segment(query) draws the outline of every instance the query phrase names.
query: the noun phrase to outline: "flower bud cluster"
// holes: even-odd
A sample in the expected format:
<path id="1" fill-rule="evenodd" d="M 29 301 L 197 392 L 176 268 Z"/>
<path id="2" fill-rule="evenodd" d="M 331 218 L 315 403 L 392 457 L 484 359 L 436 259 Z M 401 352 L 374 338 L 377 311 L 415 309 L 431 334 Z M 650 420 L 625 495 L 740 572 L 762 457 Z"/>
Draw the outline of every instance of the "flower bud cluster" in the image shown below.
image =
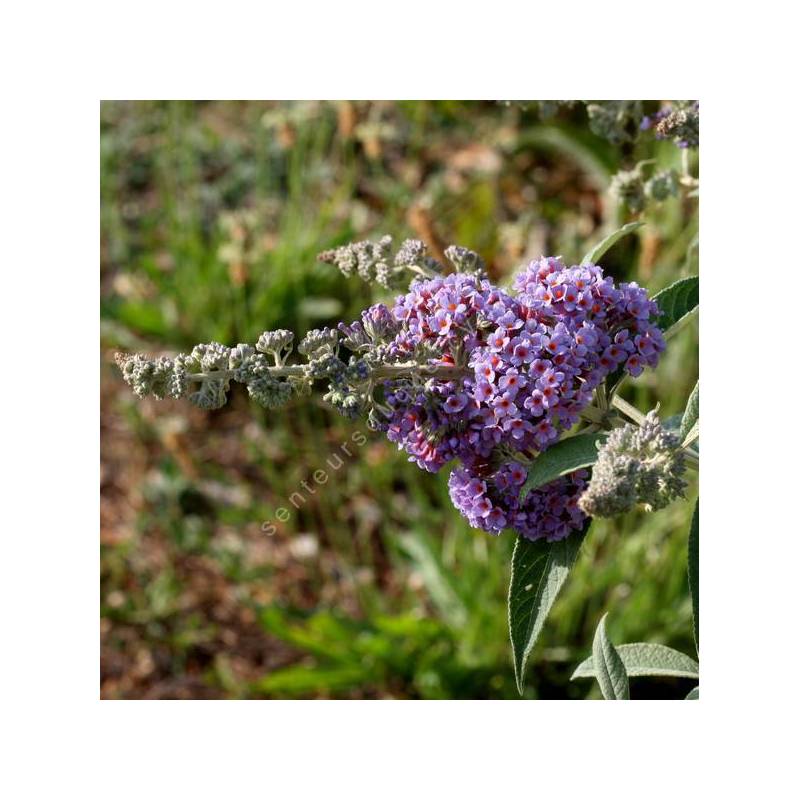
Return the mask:
<path id="1" fill-rule="evenodd" d="M 657 172 L 648 179 L 644 186 L 645 195 L 654 201 L 661 202 L 669 198 L 678 196 L 680 187 L 678 176 L 676 170 L 663 170 Z"/>
<path id="2" fill-rule="evenodd" d="M 347 418 L 353 419 L 365 413 L 367 409 L 372 407 L 372 399 L 370 393 L 364 389 L 364 384 L 369 380 L 371 369 L 365 360 L 352 357 L 347 365 L 342 364 L 343 368 L 330 377 L 329 391 L 322 398 Z"/>
<path id="3" fill-rule="evenodd" d="M 257 352 L 252 346 L 242 343 L 231 349 L 219 343 L 200 344 L 195 346 L 190 354 L 180 354 L 173 360 L 163 357 L 152 359 L 140 354 L 130 355 L 118 354 L 116 359 L 124 378 L 136 395 L 142 398 L 151 395 L 159 400 L 168 397 L 175 399 L 186 397 L 196 406 L 205 410 L 215 410 L 225 405 L 231 379 L 247 385 L 250 396 L 262 405 L 272 409 L 284 404 L 291 398 L 293 390 L 299 390 L 297 383 L 279 380 L 271 374 L 272 367 L 265 353 L 270 352 L 278 363 L 283 363 L 284 351 L 290 344 L 292 334 L 286 331 L 263 333 L 256 346 L 266 352 Z"/>
<path id="4" fill-rule="evenodd" d="M 256 344 L 256 348 L 259 352 L 272 354 L 275 358 L 277 365 L 281 365 L 291 350 L 294 337 L 293 332 L 281 329 L 274 331 L 268 331 L 261 334 Z"/>
<path id="5" fill-rule="evenodd" d="M 444 251 L 447 258 L 455 267 L 457 272 L 472 274 L 477 278 L 484 280 L 487 276 L 485 263 L 480 255 L 469 249 L 461 246 L 451 245 Z"/>
<path id="6" fill-rule="evenodd" d="M 404 241 L 393 258 L 391 254 L 392 236 L 385 235 L 378 242 L 362 241 L 348 244 L 319 254 L 319 260 L 336 265 L 347 278 L 355 273 L 365 281 L 377 283 L 385 288 L 396 288 L 407 284 L 409 271 L 416 274 L 430 276 L 442 272 L 442 265 L 428 255 L 426 246 L 422 241 L 409 239 Z"/>
<path id="7" fill-rule="evenodd" d="M 199 387 L 188 395 L 191 402 L 198 407 L 205 410 L 217 410 L 225 405 L 230 382 L 227 372 L 230 365 L 231 349 L 219 343 L 214 342 L 207 344 L 197 344 L 188 356 L 181 354 L 176 360 L 186 372 L 184 376 L 188 392 L 190 382 L 195 383 L 194 375 L 215 375 L 215 377 L 208 377 L 199 381 Z M 238 350 L 236 358 L 242 353 Z"/>
<path id="8" fill-rule="evenodd" d="M 649 178 L 645 180 L 642 161 L 633 170 L 621 170 L 611 178 L 610 191 L 619 201 L 632 211 L 637 213 L 643 210 L 648 201 L 661 202 L 671 197 L 678 196 L 680 188 L 679 178 L 675 170 L 662 170 L 655 173 Z"/>
<path id="9" fill-rule="evenodd" d="M 612 177 L 609 189 L 612 195 L 616 197 L 619 202 L 635 213 L 641 212 L 645 205 L 645 198 L 644 179 L 641 171 L 638 167 L 631 170 L 621 170 Z"/>
<path id="10" fill-rule="evenodd" d="M 131 387 L 137 397 L 144 398 L 151 394 L 159 399 L 174 395 L 172 389 L 172 380 L 174 366 L 174 362 L 166 357 L 159 357 L 155 359 L 150 359 L 140 354 L 129 355 L 117 354 L 115 360 L 122 373 L 124 379 Z"/>
<path id="11" fill-rule="evenodd" d="M 342 343 L 346 348 L 355 353 L 361 353 L 368 357 L 374 354 L 377 348 L 384 348 L 400 331 L 400 323 L 384 304 L 377 304 L 362 312 L 361 319 L 350 324 L 339 323 L 338 330 L 342 337 Z"/>
<path id="12" fill-rule="evenodd" d="M 588 103 L 586 107 L 589 120 L 589 126 L 593 133 L 603 137 L 613 144 L 621 144 L 634 141 L 637 136 L 643 116 L 641 101 L 603 101 Z"/>
<path id="13" fill-rule="evenodd" d="M 313 329 L 307 333 L 298 346 L 298 351 L 302 354 L 310 358 L 323 356 L 335 353 L 339 340 L 339 334 L 336 329 L 325 328 L 321 329 Z"/>
<path id="14" fill-rule="evenodd" d="M 601 447 L 588 489 L 579 500 L 580 509 L 589 516 L 609 517 L 628 511 L 640 503 L 649 511 L 661 509 L 675 499 L 683 496 L 687 484 L 684 479 L 685 461 L 678 437 L 664 429 L 655 412 L 650 412 L 641 427 L 629 424 L 613 431 Z"/>
<path id="15" fill-rule="evenodd" d="M 653 115 L 643 118 L 640 126 L 642 130 L 654 129 L 657 139 L 671 139 L 680 149 L 695 148 L 699 147 L 699 103 L 691 101 L 681 101 L 672 106 L 666 106 Z"/>

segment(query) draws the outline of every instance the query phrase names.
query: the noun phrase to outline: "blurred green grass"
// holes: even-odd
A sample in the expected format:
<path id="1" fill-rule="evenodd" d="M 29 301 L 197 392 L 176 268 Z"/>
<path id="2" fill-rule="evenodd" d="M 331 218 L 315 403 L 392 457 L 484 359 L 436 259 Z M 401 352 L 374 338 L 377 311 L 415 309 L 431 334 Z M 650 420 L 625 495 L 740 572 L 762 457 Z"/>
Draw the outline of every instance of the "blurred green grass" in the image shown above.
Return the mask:
<path id="1" fill-rule="evenodd" d="M 512 538 L 491 539 L 469 528 L 448 503 L 446 474 L 424 474 L 359 423 L 346 422 L 312 399 L 279 412 L 261 410 L 236 391 L 226 409 L 210 415 L 170 401 L 138 403 L 120 381 L 110 358 L 117 349 L 175 352 L 201 341 L 252 341 L 265 329 L 285 327 L 299 332 L 355 315 L 379 295 L 314 259 L 317 252 L 353 238 L 390 234 L 424 238 L 433 249 L 453 241 L 482 251 L 496 280 L 505 283 L 522 260 L 548 252 L 576 259 L 605 231 L 628 218 L 605 193 L 611 173 L 642 157 L 676 167 L 679 152 L 668 143 L 643 142 L 622 152 L 589 133 L 578 109 L 544 122 L 531 113 L 494 103 L 440 102 L 395 103 L 109 102 L 101 107 L 101 280 L 102 446 L 101 527 L 102 694 L 106 697 L 350 697 L 515 698 L 505 607 Z M 537 646 L 526 697 L 583 697 L 595 690 L 567 678 L 589 651 L 596 622 L 607 609 L 613 641 L 654 641 L 693 652 L 685 557 L 691 498 L 659 513 L 596 523 Z M 697 204 L 675 199 L 647 212 L 645 229 L 610 252 L 603 265 L 618 279 L 636 280 L 654 291 L 697 269 Z M 658 370 L 626 385 L 626 397 L 645 410 L 660 402 L 664 417 L 680 412 L 697 377 L 697 326 L 673 340 Z M 633 686 L 637 697 L 683 697 L 688 689 L 680 681 L 639 679 Z M 292 513 L 271 537 L 261 529 L 282 506 Z M 331 476 L 323 487 L 308 482 L 320 467 Z M 335 452 L 345 461 L 339 470 L 325 466 Z M 365 446 L 351 444 L 358 430 L 368 435 Z M 288 500 L 295 491 L 303 496 L 296 510 Z"/>

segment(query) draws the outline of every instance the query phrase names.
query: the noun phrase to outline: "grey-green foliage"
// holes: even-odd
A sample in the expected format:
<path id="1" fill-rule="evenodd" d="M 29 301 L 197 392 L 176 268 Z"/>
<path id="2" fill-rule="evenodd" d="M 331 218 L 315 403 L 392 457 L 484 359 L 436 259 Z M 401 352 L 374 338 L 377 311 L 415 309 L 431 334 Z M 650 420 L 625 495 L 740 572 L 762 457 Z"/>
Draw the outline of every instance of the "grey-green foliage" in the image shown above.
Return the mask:
<path id="1" fill-rule="evenodd" d="M 607 236 L 590 250 L 586 254 L 581 261 L 581 265 L 593 264 L 597 264 L 602 256 L 622 238 L 633 233 L 645 225 L 643 222 L 632 222 L 623 226 Z"/>
<path id="2" fill-rule="evenodd" d="M 628 677 L 647 676 L 659 676 L 697 678 L 699 674 L 699 666 L 693 659 L 678 651 L 663 645 L 652 643 L 633 643 L 620 645 L 616 649 L 625 667 Z M 590 678 L 595 677 L 595 669 L 593 657 L 589 657 L 578 666 L 570 679 Z"/>
<path id="3" fill-rule="evenodd" d="M 693 619 L 693 627 L 696 646 L 699 655 L 699 497 L 696 503 L 691 522 L 688 543 L 688 573 L 689 585 L 692 599 Z"/>
<path id="4" fill-rule="evenodd" d="M 699 418 L 699 381 L 698 381 L 689 397 L 688 401 L 681 420 L 678 436 L 683 443 L 692 430 L 698 424 Z"/>
<path id="5" fill-rule="evenodd" d="M 608 517 L 627 512 L 639 504 L 651 511 L 663 508 L 676 498 L 683 496 L 687 484 L 683 477 L 685 470 L 685 460 L 678 437 L 666 430 L 654 412 L 649 412 L 641 427 L 629 423 L 611 432 L 599 451 L 589 486 L 578 502 L 581 508 L 589 516 Z"/>
<path id="6" fill-rule="evenodd" d="M 598 445 L 605 441 L 606 433 L 595 434 L 580 434 L 561 440 L 537 456 L 529 467 L 527 478 L 521 490 L 521 499 L 525 498 L 529 492 L 576 470 L 590 466 L 598 460 Z"/>
<path id="7" fill-rule="evenodd" d="M 625 700 L 630 699 L 628 677 L 624 662 L 614 646 L 608 638 L 605 626 L 606 615 L 605 613 L 597 627 L 593 643 L 593 664 L 594 672 L 604 698 L 608 700 Z"/>
<path id="8" fill-rule="evenodd" d="M 652 298 L 662 312 L 657 321 L 659 326 L 668 337 L 674 329 L 698 308 L 699 300 L 699 279 L 696 275 L 681 279 L 655 294 Z"/>
<path id="9" fill-rule="evenodd" d="M 589 526 L 589 522 L 580 533 L 573 533 L 561 541 L 549 542 L 544 540 L 532 541 L 519 537 L 513 552 L 508 602 L 509 626 L 517 686 L 521 695 L 524 685 L 524 674 L 528 659 L 557 596 L 576 558 Z"/>

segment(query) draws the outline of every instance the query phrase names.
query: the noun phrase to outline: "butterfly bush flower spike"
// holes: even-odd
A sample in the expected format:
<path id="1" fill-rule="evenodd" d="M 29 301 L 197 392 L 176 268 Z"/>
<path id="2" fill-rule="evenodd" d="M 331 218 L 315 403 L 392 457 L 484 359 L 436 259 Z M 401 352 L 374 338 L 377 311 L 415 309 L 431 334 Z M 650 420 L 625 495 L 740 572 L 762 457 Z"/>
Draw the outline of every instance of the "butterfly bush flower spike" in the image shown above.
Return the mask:
<path id="1" fill-rule="evenodd" d="M 422 469 L 433 472 L 457 461 L 450 475 L 450 499 L 471 525 L 495 535 L 509 527 L 528 539 L 555 541 L 584 526 L 585 514 L 602 512 L 607 483 L 592 480 L 590 501 L 581 502 L 589 476 L 583 469 L 518 498 L 531 460 L 547 449 L 580 420 L 600 382 L 619 370 L 635 376 L 656 365 L 665 345 L 657 324 L 658 307 L 636 283 L 617 284 L 596 265 L 567 266 L 560 258 L 543 257 L 526 265 L 515 277 L 511 290 L 502 290 L 488 281 L 481 257 L 466 248 L 448 247 L 444 255 L 458 271 L 446 275 L 419 240 L 406 240 L 393 257 L 389 236 L 374 243 L 362 242 L 325 252 L 320 257 L 343 271 L 390 287 L 402 276 L 414 278 L 408 290 L 390 304 L 376 303 L 350 324 L 310 331 L 296 347 L 304 363 L 288 364 L 294 338 L 289 331 L 266 331 L 254 346 L 197 345 L 190 355 L 152 359 L 139 355 L 118 357 L 123 376 L 139 397 L 187 397 L 199 407 L 210 409 L 224 405 L 231 380 L 244 383 L 253 400 L 271 409 L 287 404 L 295 394 L 307 393 L 315 381 L 328 382 L 324 399 L 347 417 L 366 416 L 372 429 L 380 431 Z M 651 472 L 656 460 L 663 467 L 664 434 L 646 429 L 634 445 L 643 451 L 656 448 L 637 473 L 636 493 L 654 506 L 679 484 L 669 480 L 663 486 Z"/>

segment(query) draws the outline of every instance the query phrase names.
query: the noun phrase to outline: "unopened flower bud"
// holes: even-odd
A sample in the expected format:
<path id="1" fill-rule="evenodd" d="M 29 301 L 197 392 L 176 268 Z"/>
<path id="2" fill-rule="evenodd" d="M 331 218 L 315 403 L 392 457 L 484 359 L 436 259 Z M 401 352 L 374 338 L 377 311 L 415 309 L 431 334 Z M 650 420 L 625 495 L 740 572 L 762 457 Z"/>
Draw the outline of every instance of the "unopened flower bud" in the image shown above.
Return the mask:
<path id="1" fill-rule="evenodd" d="M 589 486 L 578 502 L 580 507 L 589 516 L 608 517 L 627 512 L 640 503 L 649 511 L 661 509 L 678 497 L 683 497 L 686 483 L 683 479 L 685 460 L 677 437 L 664 429 L 655 412 L 650 412 L 641 427 L 629 424 L 613 431 L 600 449 Z"/>

